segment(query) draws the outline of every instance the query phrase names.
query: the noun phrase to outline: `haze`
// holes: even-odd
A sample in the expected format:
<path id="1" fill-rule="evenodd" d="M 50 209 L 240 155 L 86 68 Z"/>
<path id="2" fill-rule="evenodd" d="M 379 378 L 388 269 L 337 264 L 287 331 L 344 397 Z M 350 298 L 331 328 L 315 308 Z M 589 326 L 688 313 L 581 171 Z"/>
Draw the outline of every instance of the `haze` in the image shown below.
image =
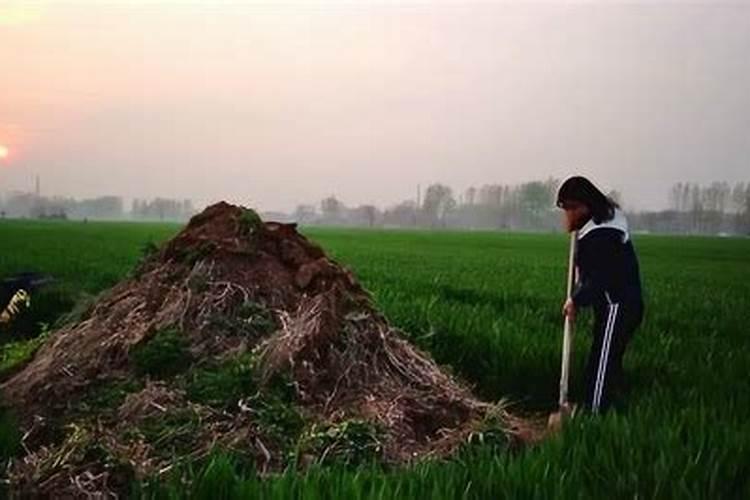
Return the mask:
<path id="1" fill-rule="evenodd" d="M 264 210 L 292 210 L 297 203 L 313 203 L 333 193 L 346 204 L 373 203 L 383 207 L 414 196 L 416 185 L 440 181 L 458 190 L 487 183 L 513 183 L 580 172 L 591 176 L 605 188 L 620 190 L 630 208 L 663 208 L 673 182 L 750 181 L 750 7 L 746 4 L 662 4 L 572 3 L 352 2 L 323 0 L 302 3 L 132 2 L 108 3 L 0 2 L 0 144 L 8 148 L 8 157 L 0 162 L 0 191 L 33 188 L 33 176 L 41 176 L 44 194 L 82 197 L 101 196 L 193 198 L 198 204 L 223 199 L 254 205 Z"/>

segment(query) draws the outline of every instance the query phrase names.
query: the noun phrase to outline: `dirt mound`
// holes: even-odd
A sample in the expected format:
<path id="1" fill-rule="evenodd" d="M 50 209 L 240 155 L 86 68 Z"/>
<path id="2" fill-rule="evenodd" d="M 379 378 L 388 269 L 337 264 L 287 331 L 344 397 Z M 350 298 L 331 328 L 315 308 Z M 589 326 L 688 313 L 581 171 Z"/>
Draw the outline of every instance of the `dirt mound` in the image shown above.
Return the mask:
<path id="1" fill-rule="evenodd" d="M 182 460 L 200 458 L 218 447 L 245 454 L 262 471 L 277 470 L 294 458 L 299 465 L 336 458 L 349 461 L 352 449 L 393 463 L 450 453 L 491 416 L 511 442 L 521 431 L 521 422 L 499 408 L 476 400 L 467 388 L 445 373 L 424 353 L 411 346 L 372 305 L 370 298 L 351 273 L 326 257 L 323 250 L 298 233 L 295 225 L 262 222 L 253 211 L 219 202 L 193 218 L 179 235 L 144 259 L 130 277 L 105 293 L 76 321 L 53 333 L 32 360 L 0 386 L 4 401 L 18 413 L 24 426 L 26 455 L 15 463 L 10 476 L 21 487 L 41 493 L 67 488 L 74 492 L 116 490 L 130 478 L 163 473 Z"/>

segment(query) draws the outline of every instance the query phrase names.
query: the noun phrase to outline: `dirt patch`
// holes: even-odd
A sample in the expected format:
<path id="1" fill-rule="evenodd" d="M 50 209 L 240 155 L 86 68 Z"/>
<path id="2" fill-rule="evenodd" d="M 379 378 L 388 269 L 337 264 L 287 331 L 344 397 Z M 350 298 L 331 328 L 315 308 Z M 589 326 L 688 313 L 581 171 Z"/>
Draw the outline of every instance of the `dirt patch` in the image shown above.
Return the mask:
<path id="1" fill-rule="evenodd" d="M 350 272 L 326 257 L 322 249 L 298 233 L 294 225 L 261 221 L 253 211 L 219 202 L 193 218 L 182 232 L 144 261 L 129 278 L 102 295 L 78 321 L 54 332 L 32 360 L 0 386 L 4 399 L 18 413 L 24 427 L 26 454 L 11 468 L 11 478 L 20 489 L 43 494 L 53 491 L 84 492 L 114 490 L 123 483 L 125 469 L 137 477 L 163 473 L 179 461 L 203 456 L 218 446 L 244 452 L 263 471 L 279 469 L 287 462 L 290 440 L 310 425 L 338 425 L 353 419 L 378 431 L 378 452 L 383 460 L 399 463 L 427 456 L 445 456 L 462 444 L 490 410 L 511 441 L 529 433 L 523 421 L 473 397 L 468 388 L 440 369 L 428 356 L 407 342 L 374 307 L 369 296 Z M 90 396 L 104 387 L 107 398 Z M 121 380 L 141 381 L 127 386 L 117 385 Z"/>

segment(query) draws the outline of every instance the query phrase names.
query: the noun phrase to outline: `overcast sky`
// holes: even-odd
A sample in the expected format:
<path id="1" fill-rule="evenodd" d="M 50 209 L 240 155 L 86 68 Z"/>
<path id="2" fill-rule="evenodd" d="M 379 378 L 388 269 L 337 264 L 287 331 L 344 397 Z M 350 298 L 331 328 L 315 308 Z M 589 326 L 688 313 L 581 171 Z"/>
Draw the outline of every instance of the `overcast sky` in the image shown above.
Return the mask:
<path id="1" fill-rule="evenodd" d="M 11 153 L 0 164 L 0 191 L 32 188 L 35 173 L 41 176 L 43 194 L 85 197 L 100 195 L 190 197 L 200 203 L 226 199 L 270 210 L 291 210 L 299 202 L 315 203 L 332 193 L 348 204 L 371 203 L 384 206 L 415 196 L 416 185 L 442 181 L 459 191 L 486 183 L 509 183 L 584 172 L 606 189 L 620 189 L 629 208 L 664 207 L 672 182 L 750 181 L 750 3 L 651 2 L 647 4 L 550 2 L 366 1 L 250 2 L 41 2 L 0 0 L 0 141 Z"/>

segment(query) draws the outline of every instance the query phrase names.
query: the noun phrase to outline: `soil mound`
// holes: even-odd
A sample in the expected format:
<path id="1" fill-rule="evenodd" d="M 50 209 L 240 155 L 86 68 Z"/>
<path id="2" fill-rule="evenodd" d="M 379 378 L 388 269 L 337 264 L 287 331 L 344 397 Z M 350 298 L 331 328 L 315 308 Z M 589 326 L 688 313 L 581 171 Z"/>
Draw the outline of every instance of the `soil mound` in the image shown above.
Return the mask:
<path id="1" fill-rule="evenodd" d="M 293 460 L 300 466 L 316 461 L 377 458 L 398 463 L 424 457 L 448 455 L 491 418 L 511 443 L 520 435 L 522 423 L 501 408 L 475 399 L 470 391 L 403 338 L 374 307 L 369 296 L 351 273 L 327 257 L 322 249 L 298 233 L 295 225 L 261 221 L 254 211 L 220 202 L 194 217 L 183 231 L 159 249 L 154 249 L 127 279 L 103 294 L 76 320 L 53 333 L 28 364 L 0 385 L 3 399 L 18 414 L 23 426 L 25 455 L 12 465 L 11 480 L 24 491 L 87 493 L 120 490 L 131 478 L 163 473 L 182 460 L 201 458 L 217 447 L 244 454 L 262 471 L 278 470 Z"/>

